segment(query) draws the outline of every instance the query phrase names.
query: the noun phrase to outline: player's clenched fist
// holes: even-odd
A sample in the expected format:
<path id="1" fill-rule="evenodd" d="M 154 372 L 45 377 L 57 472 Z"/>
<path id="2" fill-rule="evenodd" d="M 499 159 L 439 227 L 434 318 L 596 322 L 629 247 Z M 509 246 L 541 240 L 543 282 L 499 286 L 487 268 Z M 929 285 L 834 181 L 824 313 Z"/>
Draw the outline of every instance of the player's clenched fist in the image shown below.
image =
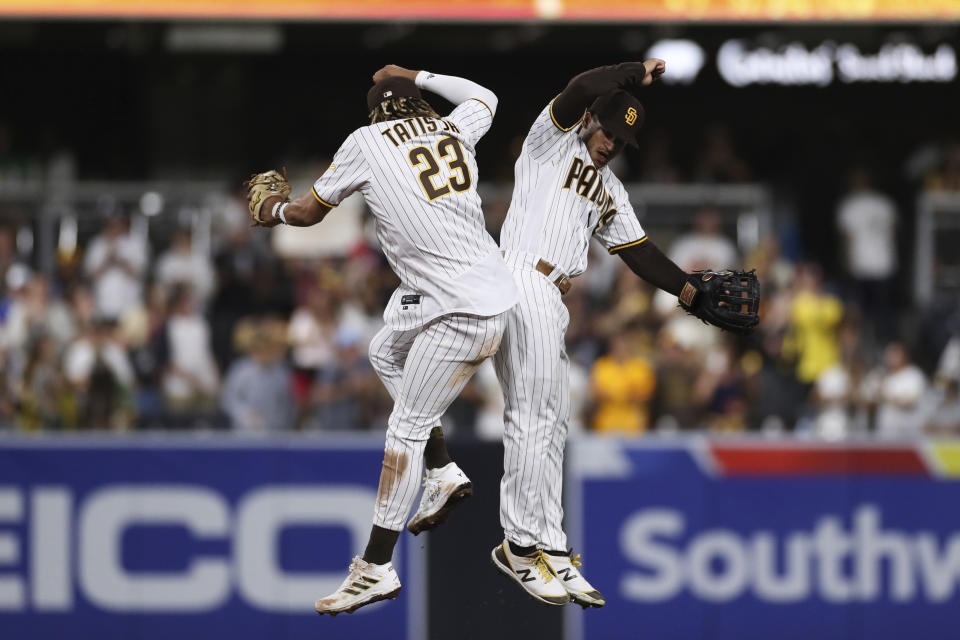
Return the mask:
<path id="1" fill-rule="evenodd" d="M 643 62 L 643 65 L 646 72 L 644 77 L 640 83 L 644 86 L 648 86 L 658 79 L 665 71 L 665 62 L 661 59 L 652 58 Z"/>
<path id="2" fill-rule="evenodd" d="M 418 73 L 418 71 L 406 69 L 397 65 L 389 64 L 381 68 L 381 69 L 374 73 L 373 80 L 376 83 L 381 81 L 389 77 L 393 77 L 397 76 L 404 77 L 414 81 Z"/>

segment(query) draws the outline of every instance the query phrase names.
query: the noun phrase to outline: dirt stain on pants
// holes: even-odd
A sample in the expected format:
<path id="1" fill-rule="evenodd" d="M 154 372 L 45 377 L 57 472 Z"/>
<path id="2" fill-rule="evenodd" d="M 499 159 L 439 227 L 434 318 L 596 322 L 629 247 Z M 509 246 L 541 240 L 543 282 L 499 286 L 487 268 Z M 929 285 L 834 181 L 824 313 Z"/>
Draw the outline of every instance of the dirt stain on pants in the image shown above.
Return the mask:
<path id="1" fill-rule="evenodd" d="M 387 450 L 386 449 L 383 461 L 378 490 L 377 499 L 381 504 L 385 504 L 394 488 L 407 470 L 408 464 L 408 454 Z"/>

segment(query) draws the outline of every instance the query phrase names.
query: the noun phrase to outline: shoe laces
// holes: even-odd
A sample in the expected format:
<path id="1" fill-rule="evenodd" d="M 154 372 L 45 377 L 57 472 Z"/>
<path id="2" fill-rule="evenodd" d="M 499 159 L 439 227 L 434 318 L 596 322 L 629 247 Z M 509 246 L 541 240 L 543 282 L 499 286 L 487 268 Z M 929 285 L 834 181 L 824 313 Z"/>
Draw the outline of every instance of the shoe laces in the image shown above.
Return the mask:
<path id="1" fill-rule="evenodd" d="M 579 560 L 581 556 L 582 555 L 578 553 L 578 554 L 570 556 L 571 564 L 576 567 L 582 566 L 582 562 Z M 572 550 L 570 552 L 572 555 Z"/>
<path id="2" fill-rule="evenodd" d="M 538 550 L 536 554 L 532 557 L 534 564 L 541 574 L 546 584 L 553 579 L 553 574 L 550 568 L 546 556 L 542 550 Z"/>
<path id="3" fill-rule="evenodd" d="M 348 587 L 355 581 L 361 579 L 362 571 L 360 565 L 361 559 L 359 556 L 355 556 L 352 561 L 349 567 L 349 575 L 341 587 L 341 589 Z"/>
<path id="4" fill-rule="evenodd" d="M 439 478 L 431 478 L 427 476 L 424 476 L 424 493 L 430 501 L 434 500 L 441 487 L 442 483 Z"/>

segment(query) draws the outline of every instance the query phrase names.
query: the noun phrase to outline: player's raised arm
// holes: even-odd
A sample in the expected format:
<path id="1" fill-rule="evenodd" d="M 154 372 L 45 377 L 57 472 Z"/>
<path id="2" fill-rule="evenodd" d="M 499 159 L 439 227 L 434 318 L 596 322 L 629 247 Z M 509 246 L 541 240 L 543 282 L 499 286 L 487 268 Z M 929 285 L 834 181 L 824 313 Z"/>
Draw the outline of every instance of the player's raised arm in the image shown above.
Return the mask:
<path id="1" fill-rule="evenodd" d="M 600 67 L 586 71 L 572 78 L 564 90 L 554 101 L 552 107 L 552 114 L 557 125 L 564 129 L 569 129 L 578 123 L 584 112 L 597 97 L 619 89 L 635 93 L 639 87 L 649 85 L 661 76 L 665 70 L 665 61 L 653 58 L 642 62 L 626 62 L 614 65 Z"/>
<path id="2" fill-rule="evenodd" d="M 482 103 L 490 110 L 491 115 L 495 115 L 498 104 L 498 99 L 495 93 L 489 89 L 475 82 L 461 77 L 436 74 L 421 70 L 417 75 L 415 81 L 418 86 L 434 93 L 457 105 L 472 99 Z"/>
<path id="3" fill-rule="evenodd" d="M 402 76 L 414 81 L 417 86 L 437 94 L 455 105 L 459 105 L 471 99 L 481 102 L 490 110 L 491 115 L 495 114 L 498 102 L 496 94 L 486 87 L 467 79 L 455 76 L 437 74 L 426 71 L 409 70 L 395 65 L 387 65 L 375 73 L 373 77 L 375 83 L 390 76 Z"/>

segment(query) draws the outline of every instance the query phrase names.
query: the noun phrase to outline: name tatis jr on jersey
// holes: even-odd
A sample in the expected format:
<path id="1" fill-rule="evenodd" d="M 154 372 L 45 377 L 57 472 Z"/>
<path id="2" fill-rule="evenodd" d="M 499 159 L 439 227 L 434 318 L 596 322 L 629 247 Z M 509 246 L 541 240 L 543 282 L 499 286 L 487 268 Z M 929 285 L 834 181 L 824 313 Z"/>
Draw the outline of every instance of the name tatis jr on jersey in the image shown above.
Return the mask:
<path id="1" fill-rule="evenodd" d="M 562 188 L 567 189 L 574 189 L 578 195 L 585 198 L 598 205 L 602 214 L 607 214 L 613 206 L 613 196 L 605 190 L 599 171 L 592 164 L 585 164 L 582 159 L 574 156 Z"/>
<path id="2" fill-rule="evenodd" d="M 440 131 L 446 131 L 456 133 L 460 133 L 459 129 L 452 122 L 442 119 L 425 116 L 412 117 L 397 122 L 391 127 L 380 132 L 384 136 L 396 147 L 418 135 Z"/>

